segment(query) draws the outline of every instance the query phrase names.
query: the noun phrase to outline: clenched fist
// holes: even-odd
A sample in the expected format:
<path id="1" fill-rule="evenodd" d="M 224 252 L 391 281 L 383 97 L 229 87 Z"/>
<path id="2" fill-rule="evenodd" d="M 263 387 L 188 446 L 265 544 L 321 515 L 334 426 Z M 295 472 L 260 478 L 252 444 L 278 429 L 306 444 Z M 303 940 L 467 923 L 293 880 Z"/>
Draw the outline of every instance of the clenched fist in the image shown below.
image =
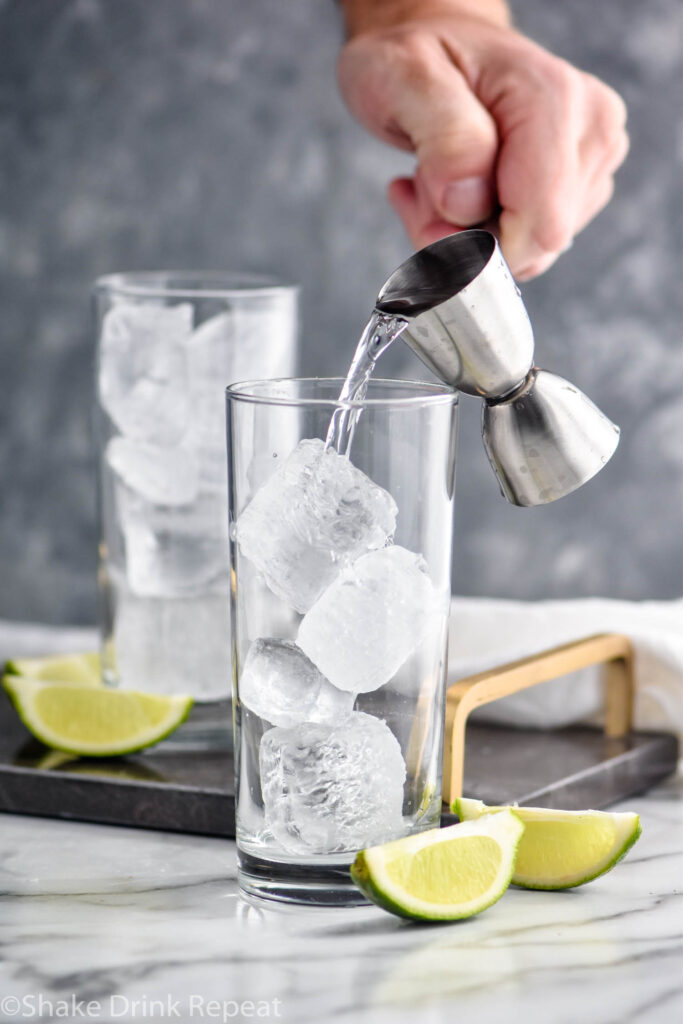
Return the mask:
<path id="1" fill-rule="evenodd" d="M 574 236 L 607 204 L 613 192 L 613 176 L 628 150 L 625 107 L 619 96 L 602 82 L 552 54 L 511 28 L 503 0 L 344 0 L 349 39 L 341 52 L 338 71 L 341 90 L 346 102 L 361 123 L 382 140 L 416 154 L 417 166 L 413 178 L 398 178 L 389 185 L 389 197 L 417 248 L 457 230 L 483 223 L 495 230 L 513 274 L 522 281 L 544 272 L 571 243 Z"/>

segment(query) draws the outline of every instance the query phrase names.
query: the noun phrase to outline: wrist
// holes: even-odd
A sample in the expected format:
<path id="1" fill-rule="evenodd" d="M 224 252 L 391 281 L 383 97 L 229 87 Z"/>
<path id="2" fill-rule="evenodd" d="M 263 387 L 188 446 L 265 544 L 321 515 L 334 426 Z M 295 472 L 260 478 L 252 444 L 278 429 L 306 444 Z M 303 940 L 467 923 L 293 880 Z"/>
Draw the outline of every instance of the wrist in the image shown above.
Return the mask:
<path id="1" fill-rule="evenodd" d="M 348 35 L 350 38 L 369 31 L 396 27 L 411 21 L 421 20 L 430 17 L 461 16 L 479 19 L 500 26 L 508 26 L 511 22 L 510 13 L 505 0 L 341 0 L 341 5 L 344 11 Z"/>

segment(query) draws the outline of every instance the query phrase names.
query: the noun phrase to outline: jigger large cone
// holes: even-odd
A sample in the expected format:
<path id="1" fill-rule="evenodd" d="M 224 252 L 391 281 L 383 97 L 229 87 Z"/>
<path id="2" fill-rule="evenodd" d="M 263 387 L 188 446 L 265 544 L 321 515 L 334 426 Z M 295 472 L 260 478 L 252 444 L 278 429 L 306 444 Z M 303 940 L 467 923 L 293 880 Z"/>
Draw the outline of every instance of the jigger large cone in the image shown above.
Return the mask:
<path id="1" fill-rule="evenodd" d="M 512 396 L 497 403 L 485 403 L 483 414 L 483 437 L 488 456 L 501 485 L 501 490 L 511 503 L 522 506 L 533 506 L 553 501 L 570 493 L 594 476 L 610 458 L 619 443 L 619 429 L 581 391 L 564 379 L 547 371 L 532 368 L 523 387 Z"/>
<path id="2" fill-rule="evenodd" d="M 405 317 L 410 321 L 401 336 L 413 350 L 442 380 L 466 393 L 497 399 L 523 382 L 533 362 L 534 339 L 531 324 L 517 287 L 494 236 L 485 230 L 471 230 L 449 236 L 421 250 L 402 264 L 386 282 L 379 294 L 376 307 L 380 311 Z"/>
<path id="3" fill-rule="evenodd" d="M 526 506 L 544 504 L 570 493 L 597 473 L 613 454 L 618 442 L 619 430 L 575 385 L 533 366 L 533 332 L 521 296 L 494 236 L 480 229 L 453 234 L 419 251 L 400 266 L 382 287 L 376 303 L 376 310 L 405 318 L 408 322 L 401 336 L 425 364 L 447 383 L 468 394 L 478 395 L 485 400 L 483 423 L 484 444 L 504 495 L 514 504 Z"/>

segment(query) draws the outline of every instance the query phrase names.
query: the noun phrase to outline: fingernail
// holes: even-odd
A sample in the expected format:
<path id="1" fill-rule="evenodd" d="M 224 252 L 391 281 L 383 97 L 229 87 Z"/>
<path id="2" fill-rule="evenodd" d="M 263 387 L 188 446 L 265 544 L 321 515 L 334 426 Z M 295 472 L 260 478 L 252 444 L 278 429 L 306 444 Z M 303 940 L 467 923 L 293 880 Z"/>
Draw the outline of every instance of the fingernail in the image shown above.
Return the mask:
<path id="1" fill-rule="evenodd" d="M 450 220 L 462 226 L 467 226 L 481 222 L 491 215 L 494 206 L 491 182 L 485 178 L 472 176 L 452 182 L 445 188 L 442 201 L 443 207 L 443 214 Z"/>

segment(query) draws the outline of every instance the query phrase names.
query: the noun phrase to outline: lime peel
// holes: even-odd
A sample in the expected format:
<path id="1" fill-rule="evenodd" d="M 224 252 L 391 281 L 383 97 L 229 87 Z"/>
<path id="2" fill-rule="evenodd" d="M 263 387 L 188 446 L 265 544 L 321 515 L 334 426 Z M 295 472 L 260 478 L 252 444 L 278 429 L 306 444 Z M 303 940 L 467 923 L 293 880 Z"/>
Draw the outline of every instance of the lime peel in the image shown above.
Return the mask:
<path id="1" fill-rule="evenodd" d="M 526 830 L 520 844 L 512 884 L 529 889 L 555 890 L 575 887 L 594 880 L 613 868 L 636 842 L 642 832 L 639 816 L 633 812 L 617 813 L 591 810 L 581 811 L 567 811 L 542 808 L 513 806 L 513 810 L 525 824 Z M 482 820 L 488 815 L 498 813 L 504 808 L 486 805 L 481 801 L 457 797 L 451 808 L 463 822 Z"/>
<path id="2" fill-rule="evenodd" d="M 496 902 L 508 887 L 514 867 L 516 852 L 525 826 L 512 810 L 505 810 L 477 821 L 423 832 L 359 852 L 351 868 L 352 879 L 373 902 L 398 916 L 421 920 L 455 920 L 470 917 Z"/>

